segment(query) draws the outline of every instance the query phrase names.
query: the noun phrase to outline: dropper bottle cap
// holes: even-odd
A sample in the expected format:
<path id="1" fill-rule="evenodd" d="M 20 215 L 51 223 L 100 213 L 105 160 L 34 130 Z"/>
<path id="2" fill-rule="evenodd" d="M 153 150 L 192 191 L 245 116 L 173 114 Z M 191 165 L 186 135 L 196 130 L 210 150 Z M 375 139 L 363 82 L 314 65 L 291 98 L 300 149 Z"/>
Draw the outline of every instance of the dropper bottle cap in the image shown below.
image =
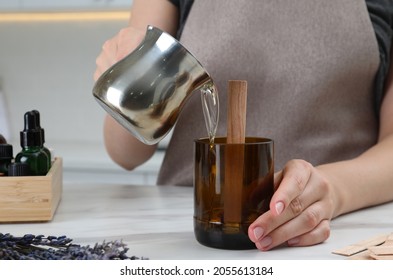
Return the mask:
<path id="1" fill-rule="evenodd" d="M 0 160 L 8 159 L 12 159 L 13 157 L 13 149 L 12 145 L 8 144 L 0 144 Z"/>
<path id="2" fill-rule="evenodd" d="M 3 135 L 0 134 L 0 144 L 6 144 L 7 142 Z"/>
<path id="3" fill-rule="evenodd" d="M 36 128 L 40 131 L 42 140 L 43 145 L 45 142 L 45 132 L 43 128 L 41 127 L 40 122 L 40 112 L 37 110 L 33 110 L 31 111 L 35 116 L 36 124 Z"/>
<path id="4" fill-rule="evenodd" d="M 31 147 L 35 146 L 42 147 L 43 143 L 42 139 L 42 135 L 41 131 L 37 128 L 36 114 L 30 111 L 25 113 L 24 118 L 24 130 L 20 132 L 20 139 L 21 143 L 20 143 L 22 147 Z"/>

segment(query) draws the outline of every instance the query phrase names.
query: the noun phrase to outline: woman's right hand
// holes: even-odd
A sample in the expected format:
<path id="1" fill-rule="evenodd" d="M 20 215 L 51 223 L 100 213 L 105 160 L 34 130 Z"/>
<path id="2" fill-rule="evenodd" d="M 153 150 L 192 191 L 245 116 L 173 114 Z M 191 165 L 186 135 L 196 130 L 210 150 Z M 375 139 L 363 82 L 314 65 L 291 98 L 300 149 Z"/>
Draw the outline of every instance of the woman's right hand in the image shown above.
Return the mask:
<path id="1" fill-rule="evenodd" d="M 177 32 L 179 15 L 177 7 L 171 2 L 167 0 L 133 0 L 128 26 L 120 30 L 118 34 L 104 43 L 101 52 L 96 60 L 96 69 L 94 75 L 94 80 L 97 81 L 100 76 L 109 68 L 114 64 L 126 56 L 139 46 L 145 36 L 147 26 L 152 25 L 174 36 Z M 131 170 L 143 163 L 151 157 L 156 149 L 157 145 L 146 145 L 138 140 L 114 119 L 110 115 L 106 115 L 104 123 L 104 138 L 105 146 L 109 156 L 120 166 L 128 170 Z"/>
<path id="2" fill-rule="evenodd" d="M 111 117 L 112 116 L 107 115 L 104 124 L 104 141 L 107 152 L 115 163 L 127 170 L 131 170 L 144 162 L 153 155 L 157 145 L 147 146 L 135 138 L 124 128 Z M 101 52 L 96 60 L 96 69 L 94 75 L 95 82 L 107 69 L 130 53 L 138 46 L 145 36 L 145 32 L 134 27 L 128 26 L 128 27 L 121 29 L 118 34 L 104 43 Z"/>
<path id="3" fill-rule="evenodd" d="M 140 43 L 144 37 L 146 31 L 143 31 L 134 27 L 129 26 L 120 30 L 119 33 L 112 38 L 108 40 L 103 44 L 101 52 L 96 60 L 96 69 L 94 75 L 94 79 L 95 81 L 110 67 L 133 51 Z"/>

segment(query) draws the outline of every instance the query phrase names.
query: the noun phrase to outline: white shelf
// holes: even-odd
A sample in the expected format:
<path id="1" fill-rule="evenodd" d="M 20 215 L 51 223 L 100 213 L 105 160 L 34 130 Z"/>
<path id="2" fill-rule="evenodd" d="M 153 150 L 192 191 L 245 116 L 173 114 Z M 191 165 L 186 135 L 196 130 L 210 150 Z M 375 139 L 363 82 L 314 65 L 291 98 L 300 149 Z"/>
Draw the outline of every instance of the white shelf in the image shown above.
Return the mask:
<path id="1" fill-rule="evenodd" d="M 120 10 L 125 9 L 129 10 L 132 4 L 132 0 L 57 0 L 59 1 L 47 0 L 0 0 L 0 12 L 25 12 L 48 11 L 75 11 L 84 10 L 82 11 L 91 10 Z"/>

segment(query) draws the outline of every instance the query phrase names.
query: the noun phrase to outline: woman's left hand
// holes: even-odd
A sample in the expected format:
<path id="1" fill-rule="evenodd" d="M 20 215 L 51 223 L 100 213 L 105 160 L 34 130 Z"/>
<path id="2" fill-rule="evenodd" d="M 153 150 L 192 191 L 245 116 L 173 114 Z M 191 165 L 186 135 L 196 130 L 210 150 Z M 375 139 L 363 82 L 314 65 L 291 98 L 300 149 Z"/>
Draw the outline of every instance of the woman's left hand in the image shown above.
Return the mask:
<path id="1" fill-rule="evenodd" d="M 270 202 L 270 210 L 265 213 L 255 220 L 250 226 L 248 230 L 249 237 L 256 245 L 259 250 L 266 251 L 286 242 L 288 246 L 305 246 L 317 244 L 326 240 L 330 234 L 330 221 L 334 214 L 336 202 L 335 194 L 332 185 L 323 174 L 320 170 L 303 160 L 291 160 L 285 165 L 284 169 L 275 174 L 274 183 L 276 190 Z"/>

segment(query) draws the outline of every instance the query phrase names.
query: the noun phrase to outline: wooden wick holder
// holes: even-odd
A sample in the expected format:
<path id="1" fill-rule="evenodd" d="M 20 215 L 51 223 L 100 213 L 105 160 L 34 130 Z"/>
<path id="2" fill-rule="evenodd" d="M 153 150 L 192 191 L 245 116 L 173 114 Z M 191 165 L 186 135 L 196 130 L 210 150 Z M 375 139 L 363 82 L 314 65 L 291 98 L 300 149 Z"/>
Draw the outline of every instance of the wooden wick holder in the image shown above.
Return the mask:
<path id="1" fill-rule="evenodd" d="M 225 170 L 224 209 L 224 223 L 240 223 L 242 218 L 242 192 L 243 184 L 244 156 L 244 145 L 227 145 L 225 152 Z M 242 81 L 234 80 L 228 82 L 228 100 L 227 123 L 227 144 L 245 144 L 246 113 L 247 95 L 247 81 Z"/>

